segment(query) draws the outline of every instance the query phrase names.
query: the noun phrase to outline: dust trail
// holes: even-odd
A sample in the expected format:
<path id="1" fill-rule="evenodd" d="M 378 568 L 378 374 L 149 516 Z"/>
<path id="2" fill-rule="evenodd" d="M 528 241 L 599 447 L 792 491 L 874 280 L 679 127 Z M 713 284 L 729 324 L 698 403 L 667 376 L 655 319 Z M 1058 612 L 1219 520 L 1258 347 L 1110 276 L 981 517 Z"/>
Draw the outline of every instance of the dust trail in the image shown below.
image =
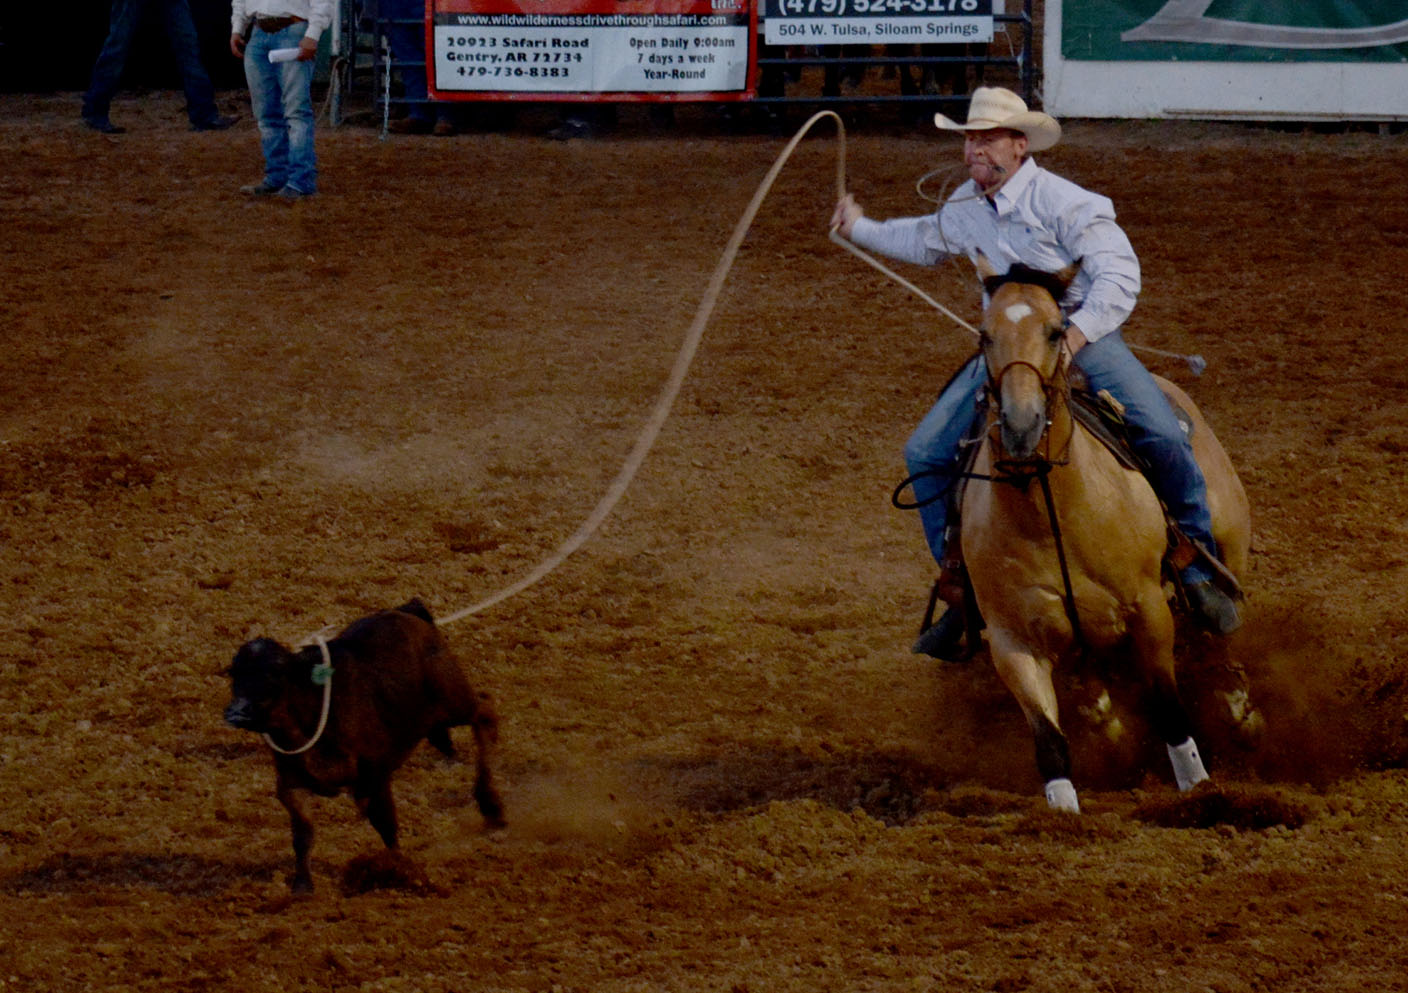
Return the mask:
<path id="1" fill-rule="evenodd" d="M 1364 634 L 1345 632 L 1333 617 L 1261 603 L 1228 647 L 1233 658 L 1245 668 L 1252 699 L 1266 721 L 1266 731 L 1253 749 L 1237 744 L 1227 728 L 1218 726 L 1225 707 L 1209 689 L 1198 670 L 1205 660 L 1185 657 L 1180 664 L 1180 685 L 1195 715 L 1200 743 L 1215 780 L 1247 779 L 1273 783 L 1304 783 L 1321 788 L 1361 770 L 1408 765 L 1408 661 L 1386 657 Z M 963 666 L 947 666 L 939 672 L 926 726 L 918 734 L 929 742 L 925 756 L 945 780 L 1019 792 L 1039 789 L 1029 730 L 984 653 Z M 1109 683 L 1126 735 L 1114 743 L 1081 717 L 1080 706 L 1092 683 L 1062 672 L 1057 679 L 1063 727 L 1069 737 L 1075 775 L 1080 788 L 1110 790 L 1170 779 L 1164 747 L 1150 732 L 1133 686 Z"/>
<path id="2" fill-rule="evenodd" d="M 1234 650 L 1247 667 L 1253 698 L 1265 715 L 1268 730 L 1258 748 L 1246 758 L 1246 766 L 1263 780 L 1286 782 L 1307 782 L 1319 787 L 1364 768 L 1402 767 L 1408 759 L 1408 660 L 1374 657 L 1377 648 L 1363 632 L 1345 631 L 1332 616 L 1316 615 L 1299 608 L 1261 606 L 1234 642 Z"/>
<path id="3" fill-rule="evenodd" d="M 506 804 L 511 807 L 510 834 L 515 839 L 553 843 L 573 841 L 610 849 L 637 847 L 670 826 L 671 806 L 648 784 L 623 769 L 575 763 L 570 766 L 543 771 L 514 784 L 506 792 Z"/>

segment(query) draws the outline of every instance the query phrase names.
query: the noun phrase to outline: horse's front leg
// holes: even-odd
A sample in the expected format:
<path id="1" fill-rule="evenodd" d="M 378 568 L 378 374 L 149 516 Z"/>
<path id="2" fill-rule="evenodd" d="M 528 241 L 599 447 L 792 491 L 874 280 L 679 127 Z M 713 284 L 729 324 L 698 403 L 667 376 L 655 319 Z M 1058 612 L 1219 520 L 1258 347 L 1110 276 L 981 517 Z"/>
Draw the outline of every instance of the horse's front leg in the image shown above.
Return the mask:
<path id="1" fill-rule="evenodd" d="M 1174 623 L 1166 602 L 1159 596 L 1150 595 L 1141 604 L 1131 624 L 1130 630 L 1141 676 L 1143 681 L 1149 714 L 1155 733 L 1165 742 L 1178 788 L 1185 792 L 1209 777 L 1192 734 L 1192 722 L 1178 692 L 1174 664 Z"/>
<path id="2" fill-rule="evenodd" d="M 1051 809 L 1079 813 L 1079 803 L 1070 776 L 1069 743 L 1060 728 L 1057 702 L 1053 682 L 1051 660 L 1036 656 L 1004 630 L 991 628 L 989 635 L 990 651 L 1000 678 L 1016 698 L 1033 732 L 1037 767 L 1045 783 L 1045 796 Z"/>

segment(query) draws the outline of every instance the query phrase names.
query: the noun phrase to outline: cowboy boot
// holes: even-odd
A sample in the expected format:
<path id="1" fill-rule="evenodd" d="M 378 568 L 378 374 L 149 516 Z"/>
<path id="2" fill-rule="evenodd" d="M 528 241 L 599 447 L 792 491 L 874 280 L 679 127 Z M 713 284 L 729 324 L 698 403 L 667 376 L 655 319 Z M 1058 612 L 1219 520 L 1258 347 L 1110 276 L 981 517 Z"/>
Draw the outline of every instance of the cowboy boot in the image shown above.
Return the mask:
<path id="1" fill-rule="evenodd" d="M 1187 610 L 1196 623 L 1211 633 L 1222 636 L 1230 635 L 1241 626 L 1242 620 L 1234 598 L 1206 576 L 1208 567 L 1219 570 L 1235 585 L 1235 581 L 1220 562 L 1216 555 L 1188 537 L 1174 525 L 1170 524 L 1168 562 L 1177 572 Z M 1191 568 L 1200 558 L 1204 564 L 1195 571 Z"/>
<path id="2" fill-rule="evenodd" d="M 982 645 L 978 633 L 984 625 L 969 592 L 961 564 L 945 566 L 935 584 L 924 628 L 910 650 L 916 654 L 924 654 L 947 662 L 963 662 L 971 658 Z M 937 622 L 930 623 L 934 604 L 941 598 L 949 606 Z"/>
<path id="3" fill-rule="evenodd" d="M 973 653 L 968 651 L 965 643 L 966 625 L 965 612 L 960 606 L 950 606 L 937 621 L 922 632 L 912 646 L 913 654 L 925 654 L 937 659 L 950 662 L 960 662 L 970 658 Z"/>
<path id="4" fill-rule="evenodd" d="M 1240 627 L 1242 622 L 1237 606 L 1231 597 L 1207 579 L 1185 585 L 1184 591 L 1190 613 L 1199 624 L 1211 633 L 1223 636 L 1230 635 Z"/>

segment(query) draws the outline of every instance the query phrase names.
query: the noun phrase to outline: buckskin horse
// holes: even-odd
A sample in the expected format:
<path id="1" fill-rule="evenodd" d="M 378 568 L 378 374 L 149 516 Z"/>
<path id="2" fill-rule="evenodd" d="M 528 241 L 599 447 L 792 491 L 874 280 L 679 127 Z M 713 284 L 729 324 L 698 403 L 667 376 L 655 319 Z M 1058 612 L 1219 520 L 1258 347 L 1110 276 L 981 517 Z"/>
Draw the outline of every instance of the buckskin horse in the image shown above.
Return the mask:
<path id="1" fill-rule="evenodd" d="M 989 651 L 1001 679 L 1014 695 L 1034 733 L 1037 765 L 1051 808 L 1078 812 L 1068 744 L 1059 719 L 1053 669 L 1090 652 L 1128 660 L 1152 729 L 1166 745 L 1178 787 L 1186 791 L 1207 777 L 1175 676 L 1175 623 L 1162 567 L 1170 544 L 1164 511 L 1141 471 L 1127 467 L 1073 415 L 1064 319 L 1058 304 L 1077 268 L 1050 275 L 1019 267 L 1001 277 L 982 259 L 977 267 L 989 295 L 981 330 L 981 348 L 989 376 L 987 429 L 970 477 L 961 497 L 961 544 L 977 606 L 986 623 Z M 1245 573 L 1250 545 L 1250 514 L 1247 498 L 1228 456 L 1190 399 L 1170 382 L 1157 380 L 1176 408 L 1185 412 L 1195 456 L 1206 477 L 1213 529 L 1227 573 L 1233 579 Z M 1244 690 L 1226 702 L 1244 728 L 1262 719 L 1248 707 Z"/>

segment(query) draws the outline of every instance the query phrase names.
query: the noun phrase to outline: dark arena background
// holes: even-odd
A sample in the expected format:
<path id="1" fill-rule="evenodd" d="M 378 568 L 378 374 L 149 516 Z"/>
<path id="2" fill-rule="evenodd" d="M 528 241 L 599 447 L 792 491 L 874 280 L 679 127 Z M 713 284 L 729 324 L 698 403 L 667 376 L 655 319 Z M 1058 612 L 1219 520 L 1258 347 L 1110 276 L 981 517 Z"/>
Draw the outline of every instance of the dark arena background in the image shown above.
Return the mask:
<path id="1" fill-rule="evenodd" d="M 81 91 L 87 86 L 92 64 L 107 35 L 110 3 L 99 0 L 75 0 L 56 9 L 39 4 L 8 3 L 0 7 L 0 91 L 17 93 L 50 93 L 58 91 Z M 126 85 L 134 89 L 180 89 L 180 78 L 161 24 L 160 11 L 152 4 L 136 37 L 124 78 Z M 203 60 L 218 90 L 244 87 L 242 65 L 229 54 L 230 10 L 229 1 L 191 0 L 190 5 L 200 38 Z"/>
<path id="2" fill-rule="evenodd" d="M 85 129 L 77 105 L 106 11 L 81 3 L 53 23 L 5 8 L 0 116 L 0 607 L 0 992 L 240 990 L 255 993 L 1058 991 L 1347 993 L 1399 989 L 1408 970 L 1408 498 L 1403 491 L 1408 372 L 1404 135 L 1347 126 L 1073 120 L 1040 163 L 1112 198 L 1145 268 L 1130 341 L 1207 359 L 1198 379 L 1179 360 L 1147 359 L 1194 396 L 1230 452 L 1251 498 L 1254 537 L 1246 627 L 1231 640 L 1268 723 L 1257 750 L 1201 736 L 1212 784 L 1180 797 L 1161 747 L 1140 725 L 1116 748 L 1087 729 L 1077 680 L 1060 682 L 1083 815 L 1047 811 L 1025 722 L 985 656 L 954 666 L 909 654 L 934 572 L 912 515 L 891 507 L 904 439 L 973 342 L 964 332 L 827 240 L 840 146 L 827 123 L 800 144 L 748 232 L 671 414 L 621 502 L 581 549 L 525 592 L 443 627 L 473 684 L 496 699 L 506 831 L 487 832 L 471 796 L 472 769 L 422 747 L 395 777 L 403 859 L 389 857 L 347 797 L 314 801 L 313 896 L 294 898 L 289 828 L 263 742 L 222 722 L 232 654 L 256 635 L 292 642 L 416 596 L 444 618 L 526 576 L 585 521 L 640 437 L 735 222 L 802 116 L 740 124 L 704 106 L 683 106 L 668 130 L 626 107 L 614 132 L 594 140 L 548 141 L 546 107 L 447 137 L 382 135 L 369 116 L 319 128 L 320 194 L 294 206 L 247 201 L 237 188 L 259 177 L 259 144 L 241 82 L 223 77 L 221 109 L 242 117 L 228 132 L 191 133 L 166 69 L 118 97 L 118 137 Z M 959 159 L 958 143 L 893 112 L 848 110 L 847 183 L 875 217 L 921 212 L 915 179 Z M 973 272 L 954 265 L 904 274 L 971 321 L 978 316 Z M 1203 688 L 1190 657 L 1183 689 L 1196 703 Z"/>

